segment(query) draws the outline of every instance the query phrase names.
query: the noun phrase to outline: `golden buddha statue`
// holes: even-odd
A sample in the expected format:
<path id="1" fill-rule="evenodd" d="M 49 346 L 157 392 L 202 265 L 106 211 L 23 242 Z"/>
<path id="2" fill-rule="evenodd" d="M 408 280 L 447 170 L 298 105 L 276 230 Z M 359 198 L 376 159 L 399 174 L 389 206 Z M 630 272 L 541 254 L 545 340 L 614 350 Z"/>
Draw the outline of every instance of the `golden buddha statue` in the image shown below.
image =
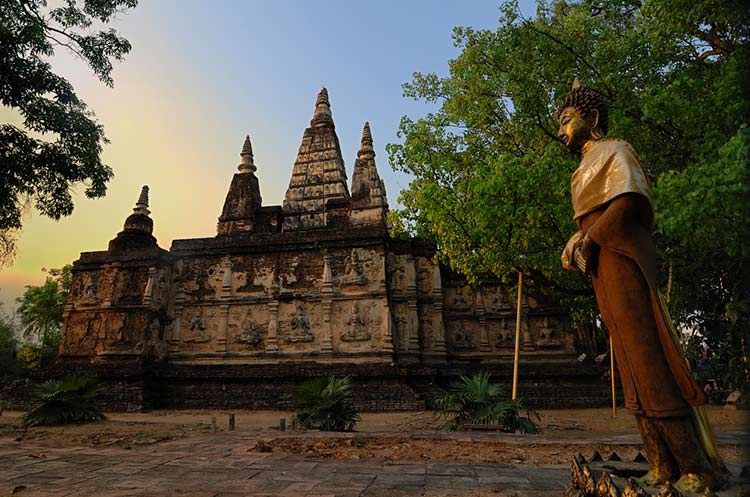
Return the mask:
<path id="1" fill-rule="evenodd" d="M 626 409 L 636 417 L 649 463 L 649 472 L 640 479 L 642 484 L 657 485 L 669 481 L 680 491 L 702 492 L 707 488 L 716 489 L 724 485 L 726 470 L 717 453 L 713 435 L 701 406 L 706 402 L 704 393 L 691 374 L 677 339 L 677 333 L 657 290 L 656 251 L 652 236 L 654 213 L 651 190 L 642 165 L 633 148 L 624 140 L 604 138 L 608 128 L 608 111 L 601 94 L 576 82 L 558 110 L 559 136 L 569 150 L 581 157 L 580 165 L 570 177 L 574 218 L 580 229 L 567 243 L 562 256 L 563 267 L 590 274 L 602 318 L 610 334 L 624 394 Z"/>

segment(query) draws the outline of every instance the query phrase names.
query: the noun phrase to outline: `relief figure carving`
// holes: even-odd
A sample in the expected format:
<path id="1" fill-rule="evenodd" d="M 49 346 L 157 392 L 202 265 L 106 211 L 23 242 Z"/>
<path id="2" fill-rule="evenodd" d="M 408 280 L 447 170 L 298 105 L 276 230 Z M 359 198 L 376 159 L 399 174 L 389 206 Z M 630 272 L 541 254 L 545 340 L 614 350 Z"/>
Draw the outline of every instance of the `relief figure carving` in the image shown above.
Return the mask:
<path id="1" fill-rule="evenodd" d="M 508 326 L 508 321 L 505 319 L 501 319 L 496 341 L 495 343 L 495 347 L 510 347 L 513 343 L 513 332 Z"/>
<path id="2" fill-rule="evenodd" d="M 352 285 L 366 285 L 369 281 L 366 274 L 366 267 L 367 263 L 371 262 L 371 258 L 357 249 L 352 249 L 351 254 L 347 259 L 346 264 L 345 274 L 343 278 L 343 284 Z"/>
<path id="3" fill-rule="evenodd" d="M 460 287 L 456 288 L 454 297 L 451 302 L 452 307 L 457 310 L 462 310 L 469 309 L 470 305 L 465 296 L 464 295 L 464 291 L 465 285 Z"/>
<path id="4" fill-rule="evenodd" d="M 491 312 L 499 312 L 506 308 L 510 305 L 502 290 L 498 289 L 495 295 L 491 305 Z"/>
<path id="5" fill-rule="evenodd" d="M 241 332 L 234 337 L 234 343 L 245 345 L 254 348 L 261 346 L 263 341 L 261 335 L 256 329 L 256 324 L 249 318 L 249 311 L 244 321 Z"/>
<path id="6" fill-rule="evenodd" d="M 296 308 L 296 313 L 291 320 L 291 332 L 286 335 L 283 339 L 288 343 L 311 342 L 315 339 L 314 335 L 311 331 L 309 320 L 306 315 L 304 307 L 299 304 Z"/>
<path id="7" fill-rule="evenodd" d="M 556 334 L 553 326 L 550 326 L 549 318 L 544 318 L 542 322 L 538 332 L 539 338 L 536 343 L 537 346 L 548 347 L 553 347 L 561 345 L 561 341 Z"/>
<path id="8" fill-rule="evenodd" d="M 206 328 L 202 308 L 200 308 L 188 322 L 188 332 L 183 336 L 183 341 L 187 343 L 207 343 L 210 339 L 210 335 L 206 332 Z"/>
<path id="9" fill-rule="evenodd" d="M 84 295 L 80 303 L 83 305 L 96 305 L 100 303 L 100 301 L 97 295 L 97 279 L 95 274 L 90 274 L 87 278 L 85 286 Z"/>
<path id="10" fill-rule="evenodd" d="M 372 335 L 366 331 L 366 321 L 359 312 L 359 307 L 356 301 L 355 302 L 352 309 L 352 315 L 347 320 L 347 324 L 352 327 L 341 336 L 341 340 L 347 342 L 369 341 Z"/>
<path id="11" fill-rule="evenodd" d="M 465 329 L 458 327 L 453 330 L 453 346 L 458 349 L 474 349 L 475 347 L 474 339 L 473 335 L 469 329 Z"/>

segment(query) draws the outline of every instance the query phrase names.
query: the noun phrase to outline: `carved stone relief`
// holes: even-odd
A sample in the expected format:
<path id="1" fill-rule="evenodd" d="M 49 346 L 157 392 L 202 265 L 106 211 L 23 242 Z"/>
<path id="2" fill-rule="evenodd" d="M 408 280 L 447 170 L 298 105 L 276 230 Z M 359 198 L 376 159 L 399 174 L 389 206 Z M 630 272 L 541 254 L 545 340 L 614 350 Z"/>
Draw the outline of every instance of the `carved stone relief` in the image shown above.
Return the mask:
<path id="1" fill-rule="evenodd" d="M 85 306 L 90 305 L 99 305 L 100 300 L 97 294 L 98 286 L 97 277 L 97 273 L 91 272 L 92 273 L 87 273 L 83 280 L 84 281 L 83 288 L 83 294 L 78 304 Z"/>
<path id="2" fill-rule="evenodd" d="M 341 280 L 342 285 L 365 285 L 369 282 L 367 269 L 372 265 L 372 256 L 365 251 L 357 248 L 353 248 L 345 263 L 345 273 Z"/>
<path id="3" fill-rule="evenodd" d="M 310 321 L 306 313 L 305 308 L 301 305 L 297 305 L 295 309 L 295 313 L 290 320 L 290 331 L 284 335 L 284 341 L 288 343 L 310 342 L 314 341 L 315 335 L 311 328 Z"/>
<path id="4" fill-rule="evenodd" d="M 181 331 L 181 339 L 184 343 L 191 344 L 200 344 L 209 342 L 211 338 L 211 334 L 210 330 L 209 321 L 213 321 L 216 311 L 210 307 L 204 310 L 204 306 L 186 308 L 183 312 L 183 328 Z"/>
<path id="5" fill-rule="evenodd" d="M 470 301 L 466 294 L 470 291 L 468 285 L 463 285 L 453 289 L 449 289 L 449 304 L 451 309 L 459 311 L 466 310 L 470 309 L 471 306 Z"/>
<path id="6" fill-rule="evenodd" d="M 367 331 L 367 327 L 370 323 L 370 320 L 366 314 L 360 312 L 360 306 L 356 300 L 352 306 L 351 314 L 347 319 L 346 323 L 348 326 L 348 330 L 341 335 L 341 340 L 345 342 L 358 342 L 369 341 L 372 335 Z"/>
<path id="7" fill-rule="evenodd" d="M 388 254 L 388 266 L 387 266 L 391 276 L 391 289 L 397 292 L 402 292 L 405 290 L 406 282 L 406 275 L 405 256 L 397 256 L 393 254 Z"/>
<path id="8" fill-rule="evenodd" d="M 544 317 L 538 324 L 536 345 L 540 347 L 558 347 L 562 345 L 561 339 L 555 329 L 556 323 L 554 319 Z"/>
<path id="9" fill-rule="evenodd" d="M 433 284 L 432 275 L 433 267 L 434 265 L 431 260 L 425 257 L 415 257 L 416 273 L 416 279 L 417 289 L 419 293 L 425 295 L 431 293 Z"/>
<path id="10" fill-rule="evenodd" d="M 142 268 L 127 268 L 121 269 L 117 272 L 115 288 L 115 304 L 139 304 L 142 302 L 144 289 L 147 283 L 148 273 Z"/>
<path id="11" fill-rule="evenodd" d="M 514 332 L 513 323 L 508 320 L 503 318 L 497 321 L 495 348 L 512 347 L 513 345 L 513 340 Z"/>
<path id="12" fill-rule="evenodd" d="M 470 328 L 465 326 L 465 323 L 460 321 L 448 321 L 447 325 L 447 329 L 451 346 L 455 349 L 471 350 L 476 348 L 476 342 L 474 334 Z"/>
<path id="13" fill-rule="evenodd" d="M 490 310 L 495 313 L 498 313 L 503 311 L 512 309 L 512 305 L 502 289 L 498 288 L 495 293 L 492 302 L 490 306 Z"/>
<path id="14" fill-rule="evenodd" d="M 233 343 L 245 345 L 251 348 L 261 348 L 263 341 L 261 334 L 256 329 L 257 325 L 248 317 L 242 326 L 241 332 L 234 336 Z"/>

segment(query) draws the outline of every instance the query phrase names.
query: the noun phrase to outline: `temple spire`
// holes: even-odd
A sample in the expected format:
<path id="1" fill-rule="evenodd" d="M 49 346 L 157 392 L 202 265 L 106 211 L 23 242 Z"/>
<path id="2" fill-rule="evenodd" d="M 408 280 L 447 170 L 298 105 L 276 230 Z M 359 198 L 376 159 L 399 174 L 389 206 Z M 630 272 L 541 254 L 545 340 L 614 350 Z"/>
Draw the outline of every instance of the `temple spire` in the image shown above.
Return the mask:
<path id="1" fill-rule="evenodd" d="M 352 211 L 350 217 L 351 223 L 355 225 L 385 225 L 385 216 L 388 210 L 384 184 L 378 173 L 375 161 L 375 154 L 372 134 L 369 122 L 365 122 L 362 133 L 361 146 L 355 161 L 352 179 L 351 200 Z"/>
<path id="2" fill-rule="evenodd" d="M 251 173 L 257 170 L 257 168 L 254 163 L 254 159 L 251 141 L 249 135 L 246 135 L 240 155 L 241 159 L 238 169 L 241 173 Z"/>
<path id="3" fill-rule="evenodd" d="M 328 92 L 326 88 L 322 88 L 322 89 L 317 96 L 315 109 L 313 118 L 310 124 L 314 127 L 326 127 L 328 126 L 333 127 L 334 125 L 331 112 Z"/>
<path id="4" fill-rule="evenodd" d="M 347 186 L 347 175 L 330 108 L 330 102 L 327 89 L 323 88 L 317 95 L 314 115 L 308 128 L 304 132 L 283 204 L 283 231 L 289 231 L 303 229 L 315 229 L 324 228 L 348 208 L 349 192 Z"/>
<path id="5" fill-rule="evenodd" d="M 369 122 L 365 122 L 362 133 L 361 144 L 360 150 L 358 152 L 358 157 L 362 157 L 363 155 L 367 155 L 371 157 L 375 156 L 373 145 L 373 140 L 372 136 Z"/>
<path id="6" fill-rule="evenodd" d="M 136 214 L 143 214 L 147 216 L 150 214 L 150 210 L 148 210 L 149 202 L 149 188 L 147 185 L 143 185 L 139 197 L 136 203 L 136 207 L 132 210 Z"/>

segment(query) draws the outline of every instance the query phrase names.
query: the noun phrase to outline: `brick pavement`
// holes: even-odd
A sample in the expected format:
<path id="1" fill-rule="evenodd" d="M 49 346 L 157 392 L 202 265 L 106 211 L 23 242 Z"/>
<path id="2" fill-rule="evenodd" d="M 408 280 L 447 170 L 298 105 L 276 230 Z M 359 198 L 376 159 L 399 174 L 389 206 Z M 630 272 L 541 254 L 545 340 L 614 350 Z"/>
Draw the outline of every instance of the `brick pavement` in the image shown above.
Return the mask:
<path id="1" fill-rule="evenodd" d="M 403 497 L 427 496 L 434 497 L 525 496 L 559 497 L 569 478 L 569 465 L 550 465 L 544 466 L 429 462 L 355 461 L 340 461 L 287 454 L 260 453 L 250 449 L 263 435 L 238 432 L 227 432 L 191 437 L 134 449 L 78 447 L 54 448 L 0 437 L 0 496 L 4 497 L 14 491 L 22 497 L 83 496 L 111 497 L 118 496 L 170 496 L 231 497 L 250 496 L 313 497 Z M 746 445 L 748 433 L 720 434 L 719 442 L 731 440 Z M 556 441 L 548 436 L 534 439 L 538 443 Z M 468 436 L 453 434 L 449 437 L 464 438 Z M 525 437 L 518 437 L 516 441 L 523 444 Z M 477 434 L 476 438 L 481 439 L 488 435 Z"/>
<path id="2" fill-rule="evenodd" d="M 286 454 L 260 453 L 248 450 L 256 440 L 242 433 L 220 433 L 207 436 L 199 436 L 128 450 L 117 448 L 54 448 L 0 438 L 0 497 L 15 491 L 21 496 L 55 497 L 60 496 L 182 496 L 229 497 L 252 496 L 315 497 L 381 497 L 510 495 L 559 496 L 567 481 L 570 468 L 561 465 L 536 467 L 507 465 L 425 462 L 339 461 Z"/>

